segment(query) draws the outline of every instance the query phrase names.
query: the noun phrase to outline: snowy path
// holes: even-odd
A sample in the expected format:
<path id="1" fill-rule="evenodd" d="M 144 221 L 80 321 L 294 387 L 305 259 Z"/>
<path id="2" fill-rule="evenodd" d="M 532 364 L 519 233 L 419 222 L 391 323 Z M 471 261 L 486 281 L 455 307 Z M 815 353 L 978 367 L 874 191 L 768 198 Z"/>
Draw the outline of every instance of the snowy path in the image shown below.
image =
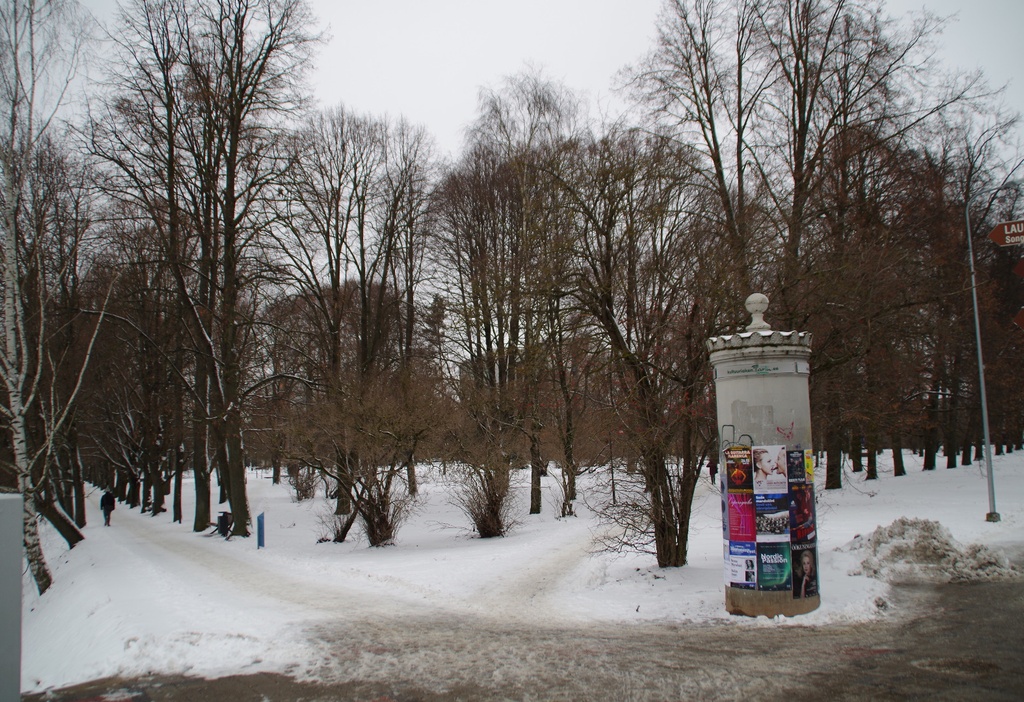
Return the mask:
<path id="1" fill-rule="evenodd" d="M 1024 644 L 1024 582 L 912 588 L 897 595 L 904 608 L 925 615 L 889 621 L 817 628 L 765 628 L 651 625 L 631 627 L 535 628 L 484 624 L 479 621 L 406 621 L 404 626 L 324 625 L 317 630 L 321 643 L 316 660 L 305 669 L 290 671 L 298 680 L 266 675 L 233 676 L 211 681 L 162 677 L 142 680 L 114 680 L 44 697 L 47 702 L 72 702 L 112 692 L 138 691 L 139 698 L 162 702 L 210 699 L 308 700 L 312 702 L 378 699 L 416 699 L 424 702 L 607 699 L 641 702 L 670 699 L 751 699 L 808 702 L 824 699 L 850 700 L 961 699 L 1016 700 L 1024 686 L 1024 660 L 1018 655 Z M 993 601 L 1006 603 L 1001 609 L 990 607 Z M 41 696 L 28 698 L 28 702 L 44 702 Z"/>
<path id="2" fill-rule="evenodd" d="M 478 592 L 473 599 L 473 609 L 477 614 L 493 620 L 521 623 L 542 623 L 561 622 L 567 619 L 566 613 L 558 607 L 557 596 L 564 591 L 565 582 L 573 576 L 573 571 L 591 556 L 591 544 L 585 540 L 574 540 L 560 545 L 552 550 L 539 553 L 521 568 L 511 572 L 504 578 Z"/>
<path id="3" fill-rule="evenodd" d="M 442 478 L 424 481 L 418 510 L 402 528 L 397 546 L 374 550 L 357 538 L 346 544 L 317 543 L 323 501 L 294 503 L 289 488 L 250 474 L 252 511 L 266 513 L 268 549 L 256 550 L 255 538 L 226 540 L 194 533 L 165 514 L 152 517 L 119 505 L 109 529 L 102 527 L 93 493 L 85 542 L 68 552 L 51 529 L 44 529 L 45 547 L 56 578 L 54 587 L 41 599 L 25 579 L 22 689 L 28 692 L 116 675 L 181 674 L 212 677 L 267 672 L 338 681 L 404 679 L 403 669 L 441 686 L 448 680 L 471 686 L 476 679 L 527 686 L 576 671 L 604 683 L 662 675 L 688 687 L 701 678 L 683 663 L 705 649 L 723 651 L 767 630 L 784 643 L 800 625 L 817 627 L 819 643 L 828 649 L 827 630 L 880 625 L 901 614 L 884 582 L 851 574 L 860 557 L 843 546 L 902 515 L 939 520 L 963 543 L 979 542 L 1017 553 L 1024 540 L 1024 453 L 996 458 L 1002 523 L 985 523 L 986 483 L 976 469 L 912 473 L 897 480 L 889 474 L 871 485 L 849 479 L 850 489 L 818 494 L 822 608 L 795 621 L 739 620 L 723 612 L 720 501 L 703 483 L 695 500 L 688 567 L 658 570 L 650 556 L 590 553 L 596 521 L 590 514 L 562 521 L 553 517 L 554 485 L 542 515 L 529 517 L 505 539 L 473 539 Z M 672 662 L 654 655 L 658 646 L 681 646 Z M 761 663 L 744 659 L 737 670 L 756 677 Z"/>

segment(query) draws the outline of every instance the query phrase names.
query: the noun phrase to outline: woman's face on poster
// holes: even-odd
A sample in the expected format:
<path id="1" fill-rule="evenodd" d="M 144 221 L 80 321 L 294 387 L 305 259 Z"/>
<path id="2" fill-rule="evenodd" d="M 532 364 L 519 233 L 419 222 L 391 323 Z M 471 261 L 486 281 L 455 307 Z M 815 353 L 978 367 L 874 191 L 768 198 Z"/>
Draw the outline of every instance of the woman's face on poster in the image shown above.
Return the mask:
<path id="1" fill-rule="evenodd" d="M 765 450 L 757 450 L 755 453 L 755 461 L 757 465 L 758 472 L 767 475 L 775 473 L 780 473 L 781 469 L 778 463 L 778 456 L 774 455 L 769 451 Z"/>

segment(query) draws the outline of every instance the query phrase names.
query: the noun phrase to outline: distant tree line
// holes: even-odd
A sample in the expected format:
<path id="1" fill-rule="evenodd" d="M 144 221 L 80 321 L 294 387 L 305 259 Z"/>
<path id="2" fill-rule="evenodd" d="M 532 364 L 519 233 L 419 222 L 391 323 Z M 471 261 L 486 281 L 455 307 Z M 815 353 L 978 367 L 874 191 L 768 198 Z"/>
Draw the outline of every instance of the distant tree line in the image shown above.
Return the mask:
<path id="1" fill-rule="evenodd" d="M 743 329 L 743 299 L 755 290 L 770 295 L 772 327 L 813 332 L 812 423 L 830 487 L 841 487 L 844 465 L 875 479 L 877 452 L 890 447 L 900 476 L 902 447 L 924 451 L 925 466 L 968 464 L 982 443 L 964 209 L 970 201 L 993 436 L 997 451 L 1019 449 L 1024 429 L 1024 395 L 1018 377 L 1024 334 L 1010 320 L 1024 304 L 1024 285 L 1011 271 L 1021 255 L 985 240 L 995 221 L 1020 218 L 1021 192 L 1001 186 L 1019 170 L 1018 125 L 978 75 L 947 75 L 925 58 L 939 21 L 924 16 L 911 26 L 888 20 L 881 3 L 837 0 L 667 0 L 658 22 L 658 43 L 625 78 L 637 109 L 615 123 L 594 124 L 577 94 L 530 71 L 483 92 L 463 150 L 452 162 L 438 158 L 429 133 L 405 121 L 310 105 L 304 71 L 320 42 L 305 0 L 125 0 L 111 30 L 114 47 L 102 81 L 90 86 L 90 110 L 65 129 L 56 120 L 63 88 L 73 86 L 85 20 L 72 0 L 11 0 L 0 11 L 0 135 L 2 270 L 3 485 L 24 494 L 26 546 L 40 592 L 51 580 L 38 540 L 38 519 L 47 518 L 72 546 L 83 537 L 86 481 L 112 489 L 126 504 L 207 530 L 217 503 L 233 514 L 233 534 L 250 533 L 245 467 L 263 464 L 305 499 L 324 485 L 335 507 L 329 537 L 342 542 L 358 521 L 372 546 L 392 543 L 417 494 L 417 464 L 442 462 L 478 535 L 501 536 L 520 518 L 510 494 L 517 470 L 530 472 L 530 514 L 542 511 L 541 480 L 550 469 L 561 487 L 560 516 L 575 514 L 580 474 L 598 474 L 589 503 L 615 526 L 607 546 L 650 551 L 661 567 L 685 565 L 691 504 L 701 470 L 719 455 L 707 337 Z M 194 515 L 182 514 L 184 486 L 195 490 Z"/>

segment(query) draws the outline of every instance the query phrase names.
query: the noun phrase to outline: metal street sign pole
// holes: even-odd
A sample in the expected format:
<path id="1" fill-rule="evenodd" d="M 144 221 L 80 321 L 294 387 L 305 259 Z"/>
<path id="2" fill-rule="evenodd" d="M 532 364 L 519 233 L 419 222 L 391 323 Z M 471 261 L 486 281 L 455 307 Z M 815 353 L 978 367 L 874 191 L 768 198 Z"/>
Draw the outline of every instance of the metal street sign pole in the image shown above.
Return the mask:
<path id="1" fill-rule="evenodd" d="M 983 445 L 988 484 L 989 510 L 985 519 L 990 522 L 1000 522 L 1000 516 L 996 509 L 994 479 L 992 464 L 989 425 L 980 322 L 978 306 L 975 263 L 970 222 L 970 205 L 977 196 L 986 193 L 990 194 L 1005 189 L 1017 187 L 1017 183 L 1007 183 L 1000 186 L 980 191 L 970 196 L 965 204 L 965 219 L 971 278 L 971 289 L 975 329 L 983 435 Z M 1009 245 L 1007 232 L 1000 224 L 988 235 L 999 245 Z M 1024 243 L 1024 235 L 1019 240 L 1012 243 Z M 1002 241 L 995 239 L 993 235 L 1001 237 Z M 1015 236 L 1015 228 L 1009 236 Z"/>

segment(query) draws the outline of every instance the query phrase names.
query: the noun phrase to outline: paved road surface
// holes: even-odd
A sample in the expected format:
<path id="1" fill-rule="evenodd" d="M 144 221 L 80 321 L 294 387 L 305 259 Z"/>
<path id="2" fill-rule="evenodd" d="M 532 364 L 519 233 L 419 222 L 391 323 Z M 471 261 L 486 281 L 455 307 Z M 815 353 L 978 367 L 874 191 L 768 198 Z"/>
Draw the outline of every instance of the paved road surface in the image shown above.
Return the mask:
<path id="1" fill-rule="evenodd" d="M 903 587 L 894 592 L 899 604 L 909 614 L 883 622 L 829 627 L 638 626 L 529 629 L 521 626 L 482 625 L 477 621 L 408 621 L 397 627 L 368 623 L 324 626 L 318 633 L 323 653 L 317 664 L 317 684 L 296 682 L 285 676 L 267 674 L 204 680 L 174 677 L 133 680 L 107 680 L 22 698 L 29 702 L 207 702 L 213 700 L 240 702 L 344 701 L 569 700 L 784 700 L 791 702 L 818 700 L 1024 700 L 1024 580 L 1007 583 Z"/>

